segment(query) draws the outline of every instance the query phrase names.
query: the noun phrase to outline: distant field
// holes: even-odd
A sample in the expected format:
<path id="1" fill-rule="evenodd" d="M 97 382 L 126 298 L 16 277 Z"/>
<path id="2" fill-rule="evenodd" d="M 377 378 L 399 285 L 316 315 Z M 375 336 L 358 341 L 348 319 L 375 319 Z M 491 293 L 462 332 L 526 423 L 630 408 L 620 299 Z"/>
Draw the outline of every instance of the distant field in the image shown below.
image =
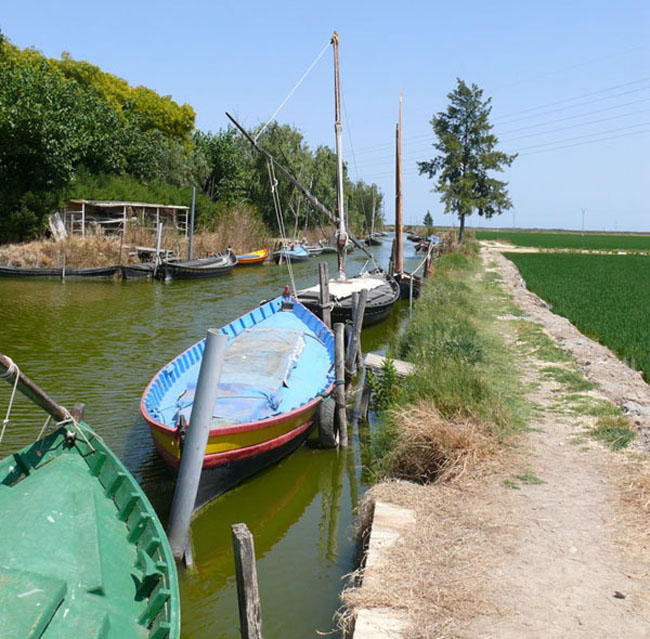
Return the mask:
<path id="1" fill-rule="evenodd" d="M 538 253 L 534 254 L 511 254 L 506 255 L 518 268 L 528 287 L 551 305 L 553 311 L 567 318 L 582 332 L 609 347 L 621 358 L 633 363 L 638 370 L 642 370 L 646 381 L 650 381 L 650 256 L 629 255 L 625 256 Z"/>
<path id="2" fill-rule="evenodd" d="M 650 251 L 650 235 L 645 236 L 616 234 L 592 234 L 588 233 L 583 236 L 581 233 L 550 233 L 536 232 L 482 231 L 476 230 L 476 238 L 480 240 L 504 240 L 517 246 L 543 248 L 559 248 L 597 250 L 626 250 L 630 251 L 643 250 Z"/>

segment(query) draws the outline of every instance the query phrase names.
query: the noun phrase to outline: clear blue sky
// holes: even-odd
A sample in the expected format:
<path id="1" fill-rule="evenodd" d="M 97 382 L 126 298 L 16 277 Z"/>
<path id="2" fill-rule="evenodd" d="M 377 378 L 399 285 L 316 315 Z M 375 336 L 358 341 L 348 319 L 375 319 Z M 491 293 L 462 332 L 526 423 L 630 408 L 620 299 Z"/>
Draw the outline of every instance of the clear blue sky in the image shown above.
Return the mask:
<path id="1" fill-rule="evenodd" d="M 503 150 L 521 154 L 505 175 L 515 208 L 486 225 L 581 229 L 583 208 L 586 229 L 650 231 L 650 151 L 650 4 L 647 0 L 536 2 L 372 2 L 260 2 L 114 0 L 110 2 L 24 0 L 3 3 L 0 28 L 16 46 L 34 46 L 51 58 L 65 50 L 137 85 L 142 84 L 195 108 L 199 129 L 216 131 L 226 126 L 225 110 L 232 112 L 248 127 L 266 121 L 328 41 L 334 28 L 339 31 L 344 109 L 344 153 L 352 178 L 377 183 L 384 193 L 388 220 L 394 211 L 394 142 L 400 86 L 403 90 L 403 197 L 406 222 L 420 222 L 428 209 L 437 223 L 450 223 L 429 180 L 417 174 L 416 161 L 433 157 L 430 116 L 445 108 L 456 77 L 478 85 L 493 102 L 492 121 Z M 309 145 L 334 145 L 332 54 L 328 51 L 277 118 L 300 129 Z M 471 226 L 484 221 L 474 215 Z"/>

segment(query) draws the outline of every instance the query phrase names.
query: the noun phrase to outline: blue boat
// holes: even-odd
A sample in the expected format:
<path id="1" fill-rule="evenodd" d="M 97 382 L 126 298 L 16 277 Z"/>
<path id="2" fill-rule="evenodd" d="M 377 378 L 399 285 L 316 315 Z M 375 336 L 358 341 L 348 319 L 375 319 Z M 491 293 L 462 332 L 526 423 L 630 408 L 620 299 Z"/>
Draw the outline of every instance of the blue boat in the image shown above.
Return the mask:
<path id="1" fill-rule="evenodd" d="M 333 422 L 333 401 L 326 401 L 334 388 L 334 336 L 323 322 L 299 302 L 287 295 L 271 300 L 220 329 L 229 339 L 203 465 L 203 470 L 194 509 L 199 508 L 246 478 L 289 454 L 307 438 L 316 420 Z M 178 469 L 185 437 L 188 428 L 205 341 L 201 340 L 164 366 L 154 377 L 144 392 L 141 402 L 141 412 L 149 425 L 155 445 L 164 460 L 174 469 Z"/>
<path id="2" fill-rule="evenodd" d="M 310 256 L 309 251 L 299 244 L 292 245 L 284 246 L 273 253 L 273 258 L 276 263 L 280 264 L 287 261 L 296 262 L 303 262 L 308 260 Z"/>

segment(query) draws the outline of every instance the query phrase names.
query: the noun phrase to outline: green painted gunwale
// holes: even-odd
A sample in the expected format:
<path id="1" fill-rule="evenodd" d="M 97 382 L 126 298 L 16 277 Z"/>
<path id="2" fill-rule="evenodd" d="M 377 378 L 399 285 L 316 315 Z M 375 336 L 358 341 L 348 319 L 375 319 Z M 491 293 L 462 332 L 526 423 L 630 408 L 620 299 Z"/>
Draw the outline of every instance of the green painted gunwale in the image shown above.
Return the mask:
<path id="1" fill-rule="evenodd" d="M 89 443 L 71 426 L 61 427 L 49 435 L 0 461 L 0 636 L 4 639 L 61 639 L 73 637 L 91 637 L 99 639 L 178 639 L 180 632 L 180 604 L 176 566 L 163 528 L 147 497 L 127 469 L 88 425 L 82 422 L 79 426 Z"/>

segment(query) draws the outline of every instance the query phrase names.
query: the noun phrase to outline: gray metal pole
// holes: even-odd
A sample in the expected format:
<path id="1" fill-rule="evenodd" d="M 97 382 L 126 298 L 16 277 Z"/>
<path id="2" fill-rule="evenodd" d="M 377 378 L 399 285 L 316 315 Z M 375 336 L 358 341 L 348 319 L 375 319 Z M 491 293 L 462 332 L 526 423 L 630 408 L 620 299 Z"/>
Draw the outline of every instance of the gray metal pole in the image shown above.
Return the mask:
<path id="1" fill-rule="evenodd" d="M 189 538 L 189 528 L 198 489 L 207 442 L 209 435 L 213 410 L 216 399 L 228 338 L 216 329 L 208 329 L 189 425 L 181 459 L 180 467 L 169 520 L 168 536 L 175 559 L 182 559 Z"/>
<path id="2" fill-rule="evenodd" d="M 195 209 L 196 192 L 196 188 L 194 185 L 192 188 L 191 212 L 190 223 L 189 244 L 188 247 L 188 260 L 193 260 L 193 235 L 194 231 Z"/>
<path id="3" fill-rule="evenodd" d="M 163 223 L 159 222 L 157 224 L 157 232 L 156 251 L 154 261 L 154 268 L 153 277 L 156 278 L 158 270 L 161 264 L 161 260 L 160 256 L 162 239 L 162 235 Z"/>

